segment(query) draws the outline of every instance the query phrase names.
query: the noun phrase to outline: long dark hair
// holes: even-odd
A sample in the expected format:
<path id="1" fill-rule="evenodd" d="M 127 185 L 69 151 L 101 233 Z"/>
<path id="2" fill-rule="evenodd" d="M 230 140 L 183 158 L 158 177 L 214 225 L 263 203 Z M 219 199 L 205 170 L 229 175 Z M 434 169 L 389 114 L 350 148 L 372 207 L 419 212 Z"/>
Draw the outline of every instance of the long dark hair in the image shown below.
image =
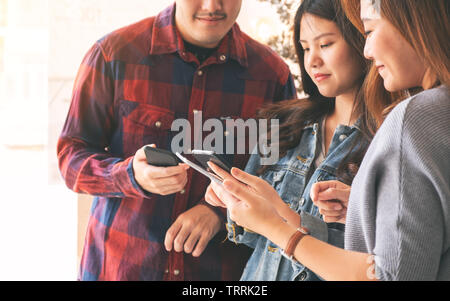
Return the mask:
<path id="1" fill-rule="evenodd" d="M 324 117 L 332 113 L 335 107 L 335 99 L 322 96 L 318 88 L 306 71 L 304 64 L 304 50 L 300 43 L 300 25 L 304 14 L 310 14 L 336 23 L 344 39 L 355 52 L 362 68 L 362 74 L 359 80 L 359 86 L 353 109 L 352 116 L 360 118 L 363 135 L 360 141 L 356 141 L 352 149 L 338 168 L 338 176 L 341 181 L 350 184 L 357 171 L 367 149 L 368 143 L 372 138 L 376 128 L 375 124 L 366 107 L 362 90 L 363 83 L 369 67 L 369 61 L 365 59 L 363 54 L 365 41 L 363 36 L 347 18 L 344 13 L 339 0 L 303 0 L 296 13 L 293 32 L 294 43 L 301 74 L 302 89 L 309 96 L 305 98 L 285 101 L 263 107 L 258 113 L 258 119 L 278 119 L 280 123 L 279 136 L 279 150 L 280 158 L 285 156 L 288 150 L 297 146 L 300 142 L 304 127 L 310 124 L 318 122 Z M 258 175 L 264 173 L 269 166 L 264 166 L 258 171 Z"/>

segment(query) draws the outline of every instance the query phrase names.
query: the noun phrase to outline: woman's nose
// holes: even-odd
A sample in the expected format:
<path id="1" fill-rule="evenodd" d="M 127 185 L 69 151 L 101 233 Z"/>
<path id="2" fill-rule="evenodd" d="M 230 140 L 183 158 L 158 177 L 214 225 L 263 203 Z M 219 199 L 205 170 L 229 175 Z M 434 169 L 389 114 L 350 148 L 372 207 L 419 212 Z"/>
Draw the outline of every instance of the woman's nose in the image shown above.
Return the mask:
<path id="1" fill-rule="evenodd" d="M 364 50 L 364 54 L 365 58 L 370 59 L 368 60 L 373 60 L 373 57 L 371 43 L 369 40 L 370 39 L 367 39 L 365 45 Z"/>
<path id="2" fill-rule="evenodd" d="M 314 68 L 321 67 L 319 66 L 323 63 L 322 59 L 317 51 L 311 49 L 308 56 L 307 62 L 307 66 L 310 68 Z"/>

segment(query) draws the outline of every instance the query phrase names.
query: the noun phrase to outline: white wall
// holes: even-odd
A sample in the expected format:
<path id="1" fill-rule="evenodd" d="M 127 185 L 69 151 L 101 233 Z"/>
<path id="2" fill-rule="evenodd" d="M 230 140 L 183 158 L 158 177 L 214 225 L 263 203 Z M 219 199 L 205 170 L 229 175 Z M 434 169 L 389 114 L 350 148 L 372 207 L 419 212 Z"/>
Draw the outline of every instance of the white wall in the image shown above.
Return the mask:
<path id="1" fill-rule="evenodd" d="M 8 0 L 7 5 L 7 24 L 0 29 L 4 42 L 3 64 L 4 68 L 0 77 L 0 184 L 1 191 L 0 202 L 0 235 L 1 239 L 0 258 L 0 280 L 73 280 L 76 276 L 76 253 L 75 249 L 76 225 L 76 196 L 60 185 L 49 185 L 48 176 L 48 86 L 48 0 Z"/>

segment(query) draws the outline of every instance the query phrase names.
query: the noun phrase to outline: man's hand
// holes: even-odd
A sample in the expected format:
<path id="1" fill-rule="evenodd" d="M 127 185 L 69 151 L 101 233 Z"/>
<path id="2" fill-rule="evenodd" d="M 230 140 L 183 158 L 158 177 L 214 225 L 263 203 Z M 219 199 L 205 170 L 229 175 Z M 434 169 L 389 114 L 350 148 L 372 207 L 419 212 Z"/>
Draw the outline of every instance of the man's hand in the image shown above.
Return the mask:
<path id="1" fill-rule="evenodd" d="M 148 165 L 143 147 L 136 152 L 133 161 L 133 169 L 135 178 L 138 184 L 145 190 L 151 193 L 163 195 L 168 195 L 182 191 L 188 181 L 187 172 L 189 168 L 188 164 L 183 164 L 173 167 L 159 167 Z M 150 146 L 155 147 L 155 144 Z"/>
<path id="2" fill-rule="evenodd" d="M 210 240 L 220 231 L 221 221 L 217 214 L 210 208 L 205 205 L 198 205 L 180 215 L 174 223 L 169 229 L 166 234 L 165 241 L 165 246 L 167 251 L 171 251 L 173 247 L 176 252 L 192 253 L 193 257 L 199 257 L 203 252 Z"/>

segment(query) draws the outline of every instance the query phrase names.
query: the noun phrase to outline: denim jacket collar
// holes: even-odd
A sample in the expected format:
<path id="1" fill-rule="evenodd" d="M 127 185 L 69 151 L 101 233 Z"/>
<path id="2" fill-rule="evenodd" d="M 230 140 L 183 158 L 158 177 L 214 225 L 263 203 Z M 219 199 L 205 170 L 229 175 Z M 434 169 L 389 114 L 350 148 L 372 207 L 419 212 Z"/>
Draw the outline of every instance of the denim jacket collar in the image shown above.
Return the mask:
<path id="1" fill-rule="evenodd" d="M 320 149 L 321 123 L 315 123 L 306 126 L 304 129 L 301 141 L 297 147 L 293 151 L 292 158 L 295 153 L 295 158 L 301 161 L 309 170 L 316 157 L 318 149 Z M 325 164 L 330 165 L 335 169 L 340 162 L 337 161 L 333 152 L 344 152 L 348 151 L 350 141 L 342 143 L 350 137 L 352 142 L 361 132 L 360 128 L 361 122 L 360 118 L 352 126 L 338 125 L 334 133 L 329 149 L 328 154 L 322 165 Z"/>

